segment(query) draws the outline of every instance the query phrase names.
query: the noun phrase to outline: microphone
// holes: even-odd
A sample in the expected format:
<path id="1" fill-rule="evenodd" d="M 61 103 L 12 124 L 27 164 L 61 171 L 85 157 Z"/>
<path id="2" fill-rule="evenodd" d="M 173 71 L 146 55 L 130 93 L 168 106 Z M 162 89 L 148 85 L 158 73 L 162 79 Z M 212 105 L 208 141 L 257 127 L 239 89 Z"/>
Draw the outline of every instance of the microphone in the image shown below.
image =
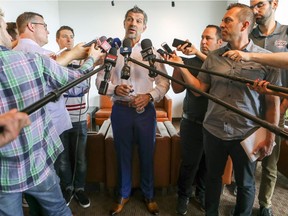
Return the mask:
<path id="1" fill-rule="evenodd" d="M 109 37 L 109 38 L 105 40 L 102 42 L 101 39 L 102 38 L 98 39 L 103 43 L 100 44 L 99 47 L 100 48 L 102 49 L 102 52 L 108 52 L 111 48 L 112 46 L 111 45 L 113 41 L 113 38 Z M 104 37 L 102 36 L 103 37 L 102 40 L 105 36 L 106 39 L 105 35 Z"/>
<path id="2" fill-rule="evenodd" d="M 120 49 L 120 53 L 123 57 L 124 56 L 125 61 L 127 61 L 128 57 L 131 55 L 132 49 L 132 44 L 130 39 L 126 38 L 123 41 L 123 45 Z"/>
<path id="3" fill-rule="evenodd" d="M 150 68 L 151 67 L 152 67 L 156 69 L 153 61 L 156 57 L 156 56 L 153 52 L 153 48 L 152 43 L 150 39 L 145 39 L 141 41 L 141 47 L 142 49 L 141 54 L 144 61 L 149 61 Z M 154 72 L 149 70 L 149 76 L 153 78 L 157 76 L 158 75 Z"/>
<path id="4" fill-rule="evenodd" d="M 105 80 L 101 81 L 98 91 L 98 93 L 102 95 L 106 95 L 107 90 L 108 88 L 108 84 L 110 77 L 110 72 L 113 66 L 114 67 L 115 67 L 117 60 L 117 49 L 114 47 L 113 47 L 109 50 L 109 54 L 108 52 L 104 61 L 105 68 L 104 69 L 105 73 L 104 75 L 104 79 Z"/>
<path id="5" fill-rule="evenodd" d="M 118 38 L 114 38 L 112 42 L 111 46 L 116 48 L 118 50 L 121 46 L 121 40 Z"/>
<path id="6" fill-rule="evenodd" d="M 121 79 L 127 79 L 125 80 L 129 79 L 130 75 L 130 66 L 128 64 L 128 59 L 132 51 L 131 44 L 131 40 L 127 38 L 126 37 L 123 41 L 123 47 L 120 48 L 120 53 L 123 57 L 124 55 L 124 65 L 121 71 Z"/>

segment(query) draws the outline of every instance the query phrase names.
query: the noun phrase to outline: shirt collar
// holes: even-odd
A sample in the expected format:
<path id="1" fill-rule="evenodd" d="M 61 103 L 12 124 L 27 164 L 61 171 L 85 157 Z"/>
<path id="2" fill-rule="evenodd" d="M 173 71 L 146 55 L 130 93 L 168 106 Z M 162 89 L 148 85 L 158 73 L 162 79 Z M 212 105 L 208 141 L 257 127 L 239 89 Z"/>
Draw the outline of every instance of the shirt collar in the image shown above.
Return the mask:
<path id="1" fill-rule="evenodd" d="M 247 52 L 248 52 L 252 50 L 252 46 L 254 45 L 253 41 L 250 39 L 249 38 L 249 42 L 245 48 L 240 51 Z M 224 47 L 224 52 L 231 50 L 232 50 L 229 43 L 225 46 Z"/>
<path id="2" fill-rule="evenodd" d="M 251 33 L 254 37 L 267 37 L 267 35 L 263 35 L 261 31 L 260 30 L 259 26 L 256 27 L 256 29 L 255 27 Z M 269 35 L 274 35 L 281 34 L 282 32 L 281 28 L 281 24 L 279 22 L 275 21 L 276 22 L 276 26 L 275 30 Z"/>

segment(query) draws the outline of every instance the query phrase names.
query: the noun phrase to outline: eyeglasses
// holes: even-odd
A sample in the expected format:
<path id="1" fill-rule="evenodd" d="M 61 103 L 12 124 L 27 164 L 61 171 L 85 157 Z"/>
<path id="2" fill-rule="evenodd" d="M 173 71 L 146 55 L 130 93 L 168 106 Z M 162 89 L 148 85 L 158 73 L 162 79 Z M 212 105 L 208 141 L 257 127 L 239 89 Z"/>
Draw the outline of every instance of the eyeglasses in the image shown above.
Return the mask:
<path id="1" fill-rule="evenodd" d="M 256 8 L 257 9 L 259 9 L 266 5 L 267 2 L 271 3 L 271 1 L 264 1 L 266 2 L 261 1 L 256 4 L 252 6 L 249 7 L 252 9 L 252 10 Z"/>
<path id="2" fill-rule="evenodd" d="M 36 24 L 43 25 L 46 31 L 47 29 L 47 24 L 45 23 L 31 22 L 32 24 Z"/>

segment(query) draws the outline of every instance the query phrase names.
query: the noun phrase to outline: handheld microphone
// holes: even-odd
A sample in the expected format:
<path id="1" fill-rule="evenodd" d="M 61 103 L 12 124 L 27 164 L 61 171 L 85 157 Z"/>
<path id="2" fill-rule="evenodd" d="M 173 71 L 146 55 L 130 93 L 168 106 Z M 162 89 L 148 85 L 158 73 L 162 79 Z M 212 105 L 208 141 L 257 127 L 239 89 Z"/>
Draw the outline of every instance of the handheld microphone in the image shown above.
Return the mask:
<path id="1" fill-rule="evenodd" d="M 98 93 L 102 95 L 106 95 L 107 90 L 108 88 L 108 84 L 110 77 L 110 72 L 113 66 L 114 67 L 115 67 L 117 60 L 117 49 L 114 47 L 113 47 L 109 50 L 109 54 L 108 52 L 104 61 L 105 68 L 104 69 L 105 73 L 104 75 L 104 79 L 105 80 L 101 81 L 98 91 Z"/>
<path id="2" fill-rule="evenodd" d="M 108 52 L 111 48 L 112 46 L 111 45 L 113 41 L 113 38 L 109 37 L 108 39 L 103 41 L 99 46 L 100 49 L 101 47 L 102 51 L 103 52 Z"/>
<path id="3" fill-rule="evenodd" d="M 120 53 L 123 57 L 124 56 L 125 61 L 127 61 L 128 57 L 131 55 L 132 49 L 132 44 L 130 39 L 126 38 L 123 41 L 123 45 L 120 49 Z"/>
<path id="4" fill-rule="evenodd" d="M 141 54 L 144 61 L 149 61 L 149 66 L 155 68 L 153 60 L 157 57 L 156 56 L 153 52 L 153 48 L 152 43 L 150 39 L 145 39 L 141 41 L 141 47 L 142 49 Z M 158 75 L 154 72 L 149 70 L 149 74 L 148 75 L 153 78 L 157 76 Z"/>
<path id="5" fill-rule="evenodd" d="M 128 64 L 128 59 L 132 51 L 131 44 L 131 40 L 127 38 L 126 37 L 123 41 L 123 47 L 120 48 L 120 53 L 123 57 L 124 55 L 124 65 L 121 71 L 121 79 L 125 79 L 128 80 L 130 76 L 130 66 Z"/>
<path id="6" fill-rule="evenodd" d="M 121 40 L 118 38 L 114 38 L 112 42 L 112 45 L 111 46 L 116 48 L 118 50 L 121 46 Z"/>

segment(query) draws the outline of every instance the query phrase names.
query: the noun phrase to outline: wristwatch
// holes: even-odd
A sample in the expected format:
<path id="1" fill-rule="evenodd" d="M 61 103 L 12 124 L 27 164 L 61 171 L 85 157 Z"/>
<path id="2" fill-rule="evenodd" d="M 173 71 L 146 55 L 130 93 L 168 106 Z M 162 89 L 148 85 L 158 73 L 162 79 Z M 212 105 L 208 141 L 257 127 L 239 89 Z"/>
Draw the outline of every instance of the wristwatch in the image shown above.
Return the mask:
<path id="1" fill-rule="evenodd" d="M 149 101 L 153 102 L 154 99 L 153 98 L 151 94 L 149 93 L 146 94 L 149 96 Z"/>

